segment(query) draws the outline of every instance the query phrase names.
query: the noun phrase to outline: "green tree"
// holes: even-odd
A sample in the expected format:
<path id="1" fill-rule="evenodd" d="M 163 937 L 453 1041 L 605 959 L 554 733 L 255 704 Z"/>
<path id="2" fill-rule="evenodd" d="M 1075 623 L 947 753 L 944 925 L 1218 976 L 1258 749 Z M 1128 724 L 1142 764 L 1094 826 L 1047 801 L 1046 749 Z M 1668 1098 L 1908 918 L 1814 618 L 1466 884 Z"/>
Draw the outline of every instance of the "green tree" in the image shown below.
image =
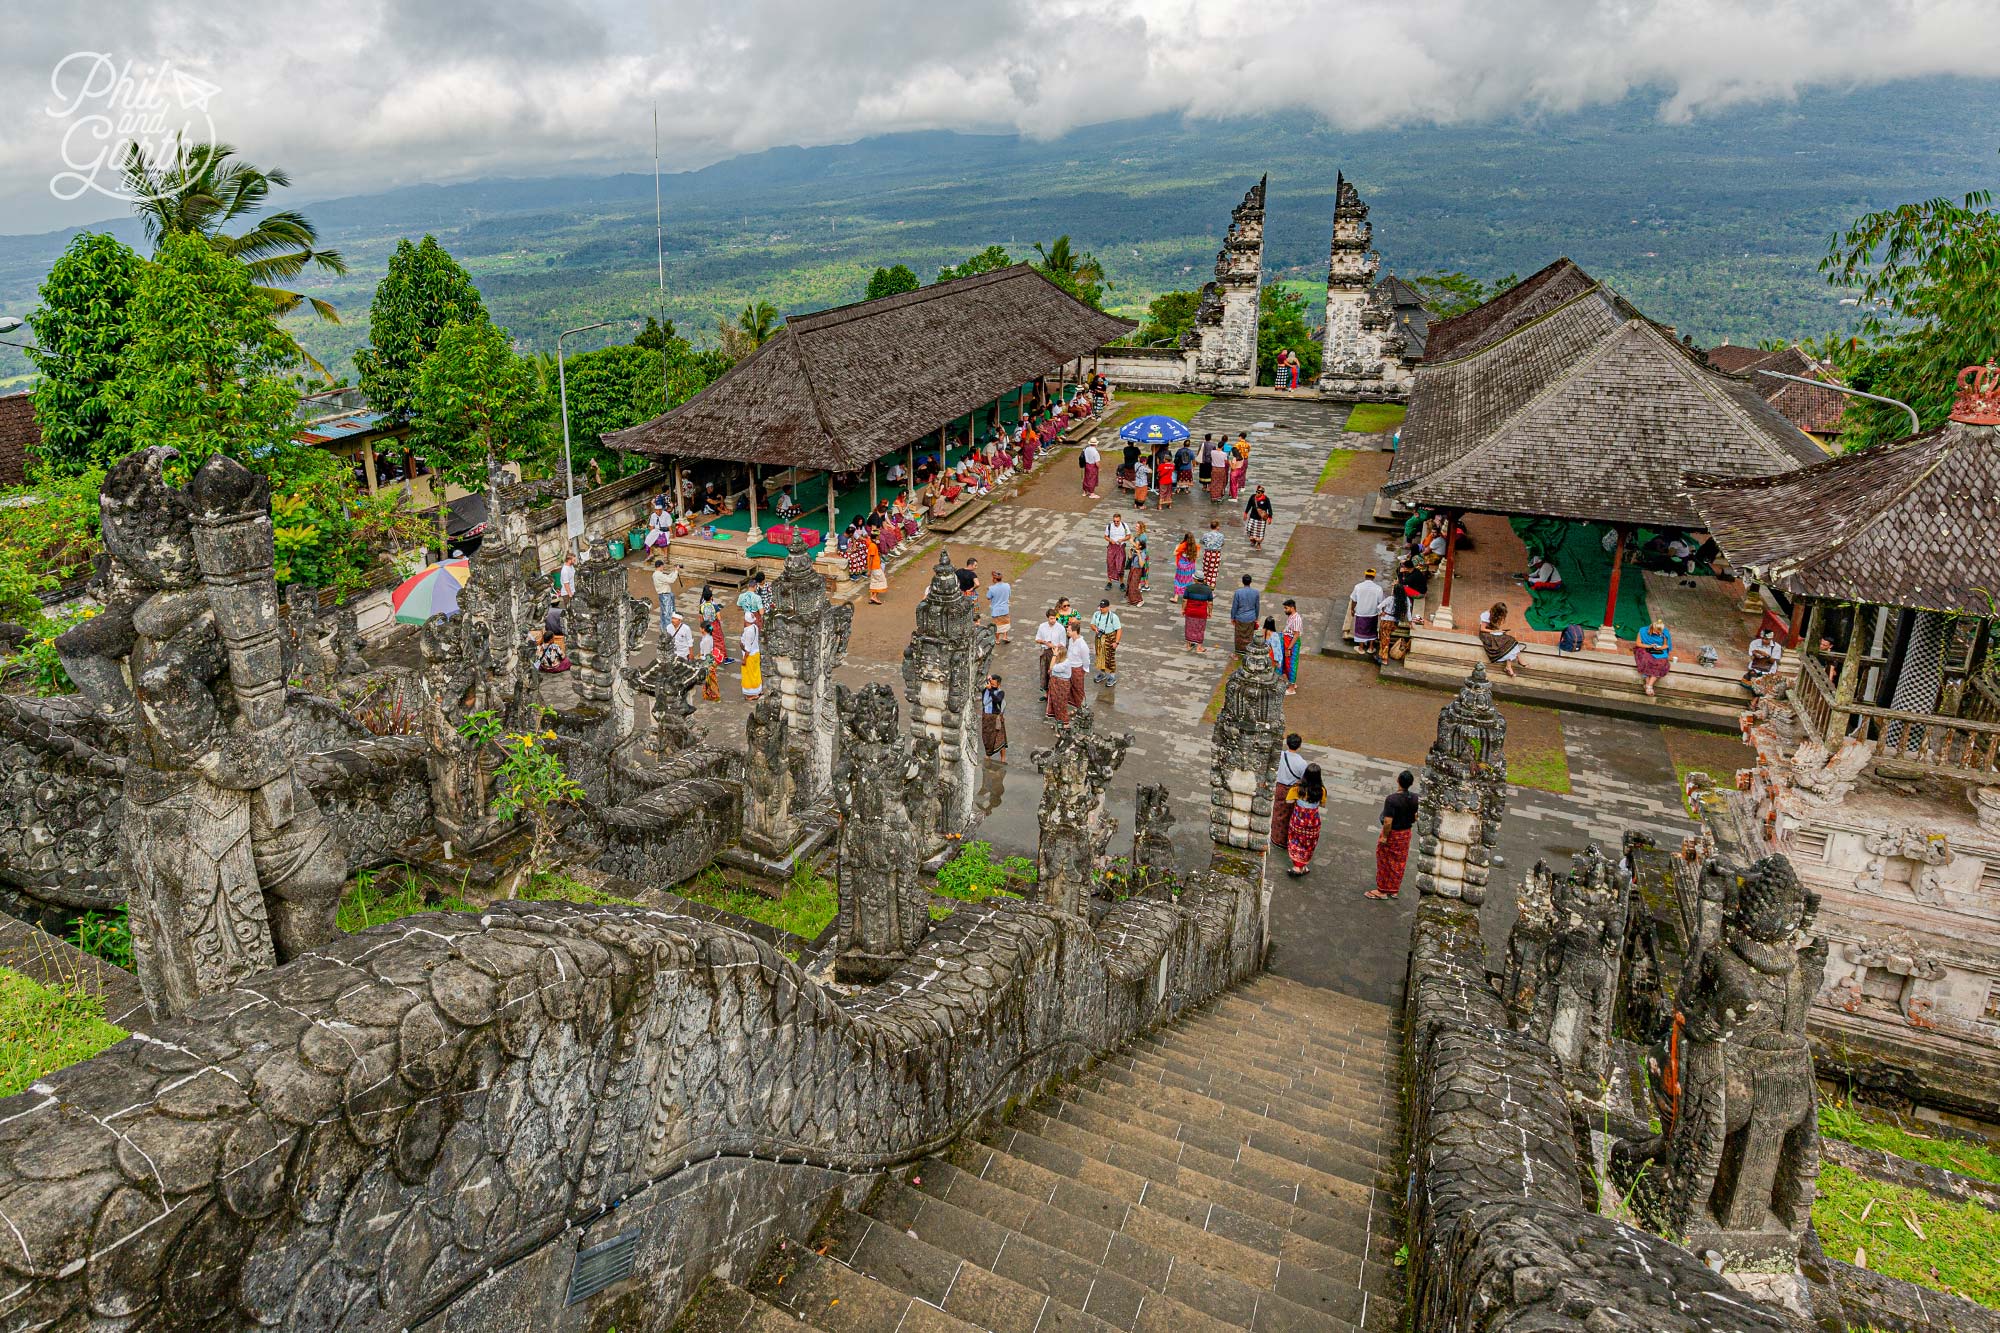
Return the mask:
<path id="1" fill-rule="evenodd" d="M 360 385 L 372 406 L 400 423 L 410 420 L 413 382 L 418 368 L 436 345 L 441 332 L 451 324 L 486 321 L 489 317 L 471 277 L 430 234 L 416 244 L 400 239 L 371 303 L 370 346 L 355 353 Z"/>
<path id="2" fill-rule="evenodd" d="M 906 265 L 900 263 L 887 268 L 877 267 L 867 285 L 865 299 L 872 300 L 882 297 L 918 290 L 920 284 L 914 272 Z"/>
<path id="3" fill-rule="evenodd" d="M 1058 237 L 1046 247 L 1040 242 L 1035 243 L 1034 248 L 1039 258 L 1035 268 L 1067 292 L 1095 308 L 1101 308 L 1103 294 L 1112 289 L 1101 264 L 1090 252 L 1074 250 L 1069 235 L 1065 234 Z"/>
<path id="4" fill-rule="evenodd" d="M 1323 348 L 1313 335 L 1306 298 L 1279 286 L 1265 286 L 1260 293 L 1258 329 L 1258 378 L 1260 383 L 1275 383 L 1276 358 L 1279 350 L 1288 348 L 1299 358 L 1301 382 L 1309 385 L 1317 382 L 1323 359 Z"/>
<path id="5" fill-rule="evenodd" d="M 40 304 L 28 317 L 41 353 L 30 353 L 41 375 L 31 390 L 42 441 L 36 457 L 44 476 L 73 476 L 116 459 L 129 451 L 113 427 L 111 386 L 131 334 L 129 309 L 144 261 L 128 247 L 106 234 L 85 232 L 73 238 L 40 287 Z"/>
<path id="6" fill-rule="evenodd" d="M 1853 387 L 1910 403 L 1926 432 L 1946 422 L 1955 399 L 1955 376 L 1965 366 L 1984 363 L 2000 349 L 2000 217 L 1992 210 L 1990 191 L 1976 191 L 1957 203 L 1943 197 L 1864 215 L 1833 240 L 1819 268 L 1833 286 L 1852 292 L 1865 312 L 1857 334 L 1862 342 L 1841 363 Z M 1896 408 L 1854 399 L 1843 416 L 1843 441 L 1850 449 L 1904 436 L 1908 418 Z"/>
<path id="7" fill-rule="evenodd" d="M 769 301 L 752 301 L 747 304 L 734 321 L 722 320 L 717 324 L 723 350 L 732 363 L 743 358 L 774 336 L 779 326 L 779 312 Z"/>
<path id="8" fill-rule="evenodd" d="M 970 256 L 960 264 L 941 268 L 936 281 L 943 282 L 993 271 L 1010 266 L 1014 262 L 1002 246 L 994 244 L 977 253 Z"/>
<path id="9" fill-rule="evenodd" d="M 247 269 L 198 236 L 175 234 L 163 237 L 153 261 L 142 268 L 130 308 L 131 337 L 111 387 L 113 428 L 123 439 L 172 446 L 182 453 L 178 467 L 189 472 L 210 456 L 222 453 L 252 466 L 289 445 L 298 392 L 283 376 L 295 363 L 294 345 L 276 324 L 270 299 L 252 281 Z"/>
<path id="10" fill-rule="evenodd" d="M 485 319 L 448 326 L 419 368 L 413 385 L 411 438 L 433 469 L 433 485 L 439 488 L 438 537 L 441 552 L 446 543 L 446 516 L 441 487 L 449 484 L 475 490 L 485 485 L 489 459 L 530 463 L 546 461 L 554 440 L 550 398 L 542 391 L 533 365 L 515 355 L 506 332 Z"/>
<path id="11" fill-rule="evenodd" d="M 1412 279 L 1412 285 L 1421 295 L 1426 310 L 1437 319 L 1448 319 L 1467 312 L 1488 301 L 1516 285 L 1520 279 L 1514 274 L 1509 274 L 1489 284 L 1460 271 L 1439 270 L 1430 274 Z"/>
<path id="12" fill-rule="evenodd" d="M 1146 317 L 1133 339 L 1138 345 L 1177 345 L 1181 337 L 1192 329 L 1200 301 L 1200 291 L 1184 290 L 1161 293 L 1149 302 Z"/>
<path id="13" fill-rule="evenodd" d="M 189 144 L 178 140 L 172 160 L 159 164 L 150 160 L 136 142 L 127 145 L 122 163 L 124 191 L 134 200 L 148 237 L 157 249 L 169 236 L 203 236 L 222 254 L 241 265 L 281 316 L 307 304 L 326 322 L 339 323 L 337 311 L 327 302 L 275 284 L 293 279 L 309 267 L 337 276 L 348 270 L 339 252 L 319 248 L 316 227 L 297 210 L 278 210 L 251 221 L 268 204 L 272 188 L 290 186 L 290 175 L 281 169 L 264 170 L 235 159 L 235 148 L 221 143 Z M 325 370 L 287 335 L 297 359 L 325 375 Z M 248 223 L 242 231 L 227 230 Z"/>
<path id="14" fill-rule="evenodd" d="M 663 321 L 647 315 L 644 327 L 634 340 L 633 346 L 664 351 L 668 343 L 677 339 L 675 324 L 671 317 Z"/>

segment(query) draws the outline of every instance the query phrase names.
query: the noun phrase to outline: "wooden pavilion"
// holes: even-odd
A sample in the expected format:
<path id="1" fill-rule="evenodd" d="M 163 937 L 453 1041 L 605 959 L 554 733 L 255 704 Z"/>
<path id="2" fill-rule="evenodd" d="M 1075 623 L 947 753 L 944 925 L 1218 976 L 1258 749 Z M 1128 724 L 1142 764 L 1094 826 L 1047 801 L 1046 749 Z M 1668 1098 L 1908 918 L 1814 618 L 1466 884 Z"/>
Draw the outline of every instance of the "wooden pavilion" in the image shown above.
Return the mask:
<path id="1" fill-rule="evenodd" d="M 1793 599 L 1793 639 L 1805 658 L 1793 694 L 1799 720 L 1810 737 L 1831 752 L 1845 740 L 1873 741 L 1876 771 L 2000 785 L 2000 689 L 1991 678 L 1993 624 L 2000 595 L 2000 369 L 1991 365 L 1962 372 L 1960 397 L 1948 424 L 1924 434 L 1827 459 L 1810 468 L 1757 478 L 1688 477 L 1687 495 L 1723 552 L 1751 579 Z"/>
<path id="2" fill-rule="evenodd" d="M 748 540 L 753 548 L 763 535 L 756 510 L 758 469 L 788 468 L 795 482 L 812 472 L 825 478 L 824 508 L 830 539 L 840 529 L 837 477 L 866 472 L 869 507 L 879 498 L 879 462 L 901 455 L 913 494 L 919 445 L 947 460 L 953 424 L 986 418 L 998 426 L 1004 406 L 1028 392 L 1046 403 L 1050 376 L 1063 383 L 1073 362 L 1080 381 L 1084 357 L 1135 326 L 1078 301 L 1025 263 L 787 320 L 778 333 L 690 401 L 649 421 L 606 437 L 606 446 L 675 461 L 701 459 L 743 464 L 751 478 Z"/>
<path id="3" fill-rule="evenodd" d="M 1605 524 L 1617 532 L 1598 647 L 1616 650 L 1615 609 L 1628 542 L 1636 527 L 1699 529 L 1702 521 L 1681 487 L 1685 473 L 1752 478 L 1823 460 L 1825 454 L 1770 405 L 1748 379 L 1720 371 L 1670 329 L 1654 322 L 1569 260 L 1560 259 L 1477 309 L 1432 326 L 1385 494 L 1433 510 Z M 1458 523 L 1441 572 L 1435 625 L 1451 628 L 1450 600 Z"/>

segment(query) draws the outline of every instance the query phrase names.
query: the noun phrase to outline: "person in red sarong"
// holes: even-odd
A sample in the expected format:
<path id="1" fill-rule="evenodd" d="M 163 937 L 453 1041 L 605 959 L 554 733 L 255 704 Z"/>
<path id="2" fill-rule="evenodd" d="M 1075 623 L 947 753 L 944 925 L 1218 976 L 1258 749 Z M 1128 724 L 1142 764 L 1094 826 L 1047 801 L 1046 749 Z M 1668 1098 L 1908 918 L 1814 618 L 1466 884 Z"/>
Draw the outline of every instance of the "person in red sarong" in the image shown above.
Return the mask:
<path id="1" fill-rule="evenodd" d="M 1301 780 L 1291 788 L 1286 844 L 1287 855 L 1291 863 L 1287 873 L 1295 877 L 1307 874 L 1320 836 L 1325 792 L 1322 772 L 1317 764 L 1308 764 Z"/>
<path id="2" fill-rule="evenodd" d="M 1407 864 L 1412 831 L 1418 811 L 1418 799 L 1411 790 L 1415 775 L 1405 769 L 1397 778 L 1398 790 L 1385 799 L 1381 814 L 1376 849 L 1376 886 L 1366 892 L 1365 897 L 1377 900 L 1397 898 Z"/>

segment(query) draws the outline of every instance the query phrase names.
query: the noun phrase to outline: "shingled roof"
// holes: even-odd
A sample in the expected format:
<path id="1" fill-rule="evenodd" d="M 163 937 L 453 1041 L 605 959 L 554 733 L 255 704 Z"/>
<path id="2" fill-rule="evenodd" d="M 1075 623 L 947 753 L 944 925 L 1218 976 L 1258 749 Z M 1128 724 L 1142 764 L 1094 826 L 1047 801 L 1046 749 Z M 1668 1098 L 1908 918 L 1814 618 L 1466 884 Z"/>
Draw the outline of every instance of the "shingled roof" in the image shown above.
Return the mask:
<path id="1" fill-rule="evenodd" d="M 26 393 L 0 396 L 0 487 L 16 487 L 24 484 L 29 460 L 42 443 L 30 396 Z"/>
<path id="2" fill-rule="evenodd" d="M 716 459 L 850 471 L 921 438 L 1071 359 L 1085 355 L 1136 326 L 1076 300 L 1025 263 L 900 294 L 788 319 L 781 331 L 689 402 L 649 421 L 605 437 L 608 447 L 650 455 Z"/>
<path id="3" fill-rule="evenodd" d="M 1763 370 L 1839 383 L 1831 368 L 1811 357 L 1796 345 L 1774 350 L 1725 344 L 1709 349 L 1706 354 L 1711 364 L 1722 370 L 1745 376 L 1765 400 L 1802 431 L 1817 434 L 1836 434 L 1840 428 L 1840 420 L 1847 405 L 1846 397 L 1832 390 L 1756 373 Z"/>
<path id="4" fill-rule="evenodd" d="M 1824 453 L 1765 402 L 1746 380 L 1725 374 L 1565 259 L 1473 312 L 1432 327 L 1386 490 L 1420 505 L 1614 523 L 1699 526 L 1682 486 L 1684 473 L 1758 477 L 1816 462 Z"/>
<path id="5" fill-rule="evenodd" d="M 1952 422 L 1927 433 L 1827 459 L 1810 467 L 1763 478 L 1687 477 L 1685 487 L 1704 524 L 1735 566 L 1750 572 L 1755 581 L 1793 595 L 1992 616 L 1989 594 L 2000 590 L 2000 428 Z"/>

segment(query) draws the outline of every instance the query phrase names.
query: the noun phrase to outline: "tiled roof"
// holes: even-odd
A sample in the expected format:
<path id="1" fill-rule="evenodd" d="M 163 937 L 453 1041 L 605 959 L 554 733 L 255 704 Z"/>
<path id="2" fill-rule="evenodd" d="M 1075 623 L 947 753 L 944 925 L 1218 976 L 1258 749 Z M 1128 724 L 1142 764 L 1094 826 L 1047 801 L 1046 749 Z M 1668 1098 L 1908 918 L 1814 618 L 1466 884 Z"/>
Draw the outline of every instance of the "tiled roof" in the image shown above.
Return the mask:
<path id="1" fill-rule="evenodd" d="M 1432 321 L 1421 294 L 1409 283 L 1392 273 L 1384 277 L 1376 286 L 1376 290 L 1387 304 L 1405 339 L 1403 361 L 1412 365 L 1426 355 L 1428 337 Z"/>
<path id="2" fill-rule="evenodd" d="M 896 295 L 789 319 L 778 334 L 687 403 L 638 426 L 605 437 L 608 447 L 639 453 L 852 470 L 907 444 L 1136 327 L 1077 301 L 1025 263 Z"/>
<path id="3" fill-rule="evenodd" d="M 1722 370 L 1746 376 L 1761 396 L 1802 431 L 1820 434 L 1837 434 L 1847 402 L 1846 396 L 1832 391 L 1756 373 L 1763 370 L 1839 383 L 1839 378 L 1828 365 L 1809 356 L 1796 346 L 1773 350 L 1723 345 L 1708 350 L 1709 362 Z"/>
<path id="4" fill-rule="evenodd" d="M 24 485 L 29 457 L 40 447 L 41 439 L 30 396 L 26 393 L 0 396 L 0 488 Z"/>
<path id="5" fill-rule="evenodd" d="M 1732 562 L 1772 588 L 1795 595 L 1991 616 L 1990 593 L 2000 589 L 2000 428 L 1952 422 L 1928 433 L 1827 459 L 1807 468 L 1766 477 L 1721 479 L 1699 476 L 1685 478 L 1688 492 L 1705 525 Z"/>
<path id="6" fill-rule="evenodd" d="M 386 414 L 372 411 L 362 411 L 318 419 L 296 429 L 294 437 L 298 442 L 309 444 L 327 444 L 371 434 L 383 433 L 395 429 Z"/>
<path id="7" fill-rule="evenodd" d="M 1426 355 L 1429 360 L 1443 360 L 1465 356 L 1499 339 L 1596 285 L 1593 279 L 1570 260 L 1562 257 L 1479 307 L 1430 326 Z"/>
<path id="8" fill-rule="evenodd" d="M 1480 324 L 1474 338 L 1459 340 L 1449 360 L 1437 352 L 1441 332 L 1481 314 L 1487 307 L 1431 328 L 1431 352 L 1420 367 L 1386 490 L 1421 505 L 1616 523 L 1695 526 L 1698 518 L 1682 490 L 1683 474 L 1696 471 L 1726 476 L 1760 476 L 1818 461 L 1824 454 L 1766 403 L 1745 380 L 1712 370 L 1696 353 L 1566 260 L 1489 303 L 1494 306 L 1535 282 L 1528 296 Z M 1574 288 L 1578 279 L 1588 284 L 1557 303 L 1551 293 Z"/>

